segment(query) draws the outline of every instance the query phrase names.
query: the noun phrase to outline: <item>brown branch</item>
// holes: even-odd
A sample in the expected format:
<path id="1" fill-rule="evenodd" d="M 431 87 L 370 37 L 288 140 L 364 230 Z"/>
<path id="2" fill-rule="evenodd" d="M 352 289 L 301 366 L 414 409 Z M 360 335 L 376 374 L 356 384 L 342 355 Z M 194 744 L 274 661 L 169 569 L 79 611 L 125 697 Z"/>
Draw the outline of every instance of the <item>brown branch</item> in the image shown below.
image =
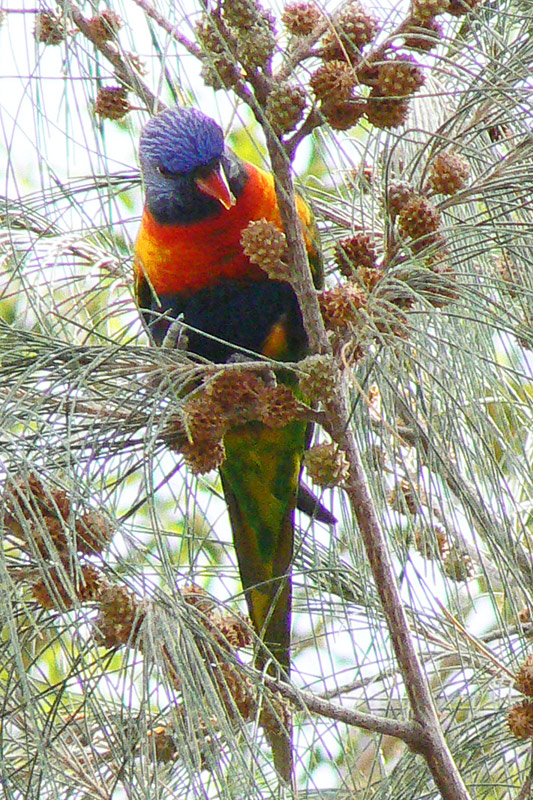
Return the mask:
<path id="1" fill-rule="evenodd" d="M 530 800 L 532 795 L 533 781 L 533 760 L 530 754 L 530 764 L 529 773 L 527 776 L 519 794 L 516 800 Z M 533 753 L 533 747 L 532 749 L 532 755 Z"/>
<path id="2" fill-rule="evenodd" d="M 171 24 L 151 3 L 146 0 L 133 0 L 137 6 L 141 8 L 145 13 L 149 17 L 160 27 L 164 30 L 174 39 L 180 44 L 192 55 L 200 59 L 202 54 L 201 48 L 189 40 L 179 31 L 178 27 Z"/>
<path id="3" fill-rule="evenodd" d="M 312 713 L 378 734 L 395 737 L 401 740 L 414 752 L 422 752 L 426 745 L 424 728 L 416 722 L 408 722 L 377 716 L 352 709 L 333 703 L 316 695 L 309 691 L 296 688 L 290 684 L 278 681 L 264 674 L 265 684 L 273 691 L 290 700 L 295 704 Z"/>
<path id="4" fill-rule="evenodd" d="M 292 161 L 298 145 L 317 127 L 321 124 L 322 120 L 321 115 L 315 105 L 310 111 L 306 119 L 300 127 L 287 141 L 285 145 L 287 156 Z"/>
<path id="5" fill-rule="evenodd" d="M 146 106 L 153 113 L 163 109 L 164 105 L 150 89 L 146 83 L 142 80 L 127 54 L 121 54 L 113 43 L 101 41 L 94 33 L 90 26 L 89 21 L 75 4 L 66 2 L 62 6 L 70 15 L 77 28 L 112 65 L 119 80 L 123 82 Z"/>
<path id="6" fill-rule="evenodd" d="M 349 425 L 351 415 L 344 387 L 340 387 L 329 403 L 327 409 L 334 438 L 344 450 L 350 463 L 350 476 L 344 487 L 360 530 L 380 598 L 395 654 L 405 685 L 414 718 L 422 730 L 417 751 L 424 757 L 438 789 L 445 800 L 469 800 L 469 795 L 448 747 L 442 731 L 427 679 L 415 648 L 386 542 Z M 264 129 L 272 168 L 275 176 L 277 197 L 290 255 L 293 278 L 291 282 L 297 294 L 312 352 L 328 352 L 329 346 L 308 262 L 304 239 L 295 204 L 294 188 L 289 160 L 279 141 L 265 124 Z"/>
<path id="7" fill-rule="evenodd" d="M 291 269 L 291 283 L 297 295 L 301 309 L 305 328 L 309 339 L 310 351 L 316 353 L 327 353 L 330 349 L 320 310 L 317 293 L 314 286 L 305 243 L 296 207 L 294 185 L 291 170 L 291 165 L 283 146 L 267 124 L 263 126 L 275 181 L 277 200 L 287 242 L 289 265 Z"/>
<path id="8" fill-rule="evenodd" d="M 384 533 L 380 525 L 353 437 L 348 430 L 349 411 L 345 397 L 339 392 L 329 405 L 329 409 L 332 425 L 336 432 L 336 437 L 346 454 L 351 466 L 350 476 L 345 485 L 345 490 L 348 496 L 362 536 L 387 623 L 393 647 L 405 685 L 415 720 L 424 729 L 425 741 L 419 752 L 424 756 L 437 787 L 445 800 L 468 800 L 469 795 L 451 755 L 442 731 L 427 680 L 416 651 L 403 605 Z"/>

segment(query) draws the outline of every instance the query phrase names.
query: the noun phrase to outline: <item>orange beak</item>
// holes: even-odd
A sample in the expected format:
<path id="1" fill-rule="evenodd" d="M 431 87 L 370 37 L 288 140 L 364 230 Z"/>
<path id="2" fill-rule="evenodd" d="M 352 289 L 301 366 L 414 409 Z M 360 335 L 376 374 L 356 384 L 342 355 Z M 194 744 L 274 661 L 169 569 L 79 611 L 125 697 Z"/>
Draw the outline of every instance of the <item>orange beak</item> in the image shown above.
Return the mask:
<path id="1" fill-rule="evenodd" d="M 211 197 L 217 200 L 228 210 L 236 203 L 236 199 L 231 191 L 225 175 L 221 167 L 204 177 L 199 177 L 195 179 L 196 184 L 201 191 Z"/>

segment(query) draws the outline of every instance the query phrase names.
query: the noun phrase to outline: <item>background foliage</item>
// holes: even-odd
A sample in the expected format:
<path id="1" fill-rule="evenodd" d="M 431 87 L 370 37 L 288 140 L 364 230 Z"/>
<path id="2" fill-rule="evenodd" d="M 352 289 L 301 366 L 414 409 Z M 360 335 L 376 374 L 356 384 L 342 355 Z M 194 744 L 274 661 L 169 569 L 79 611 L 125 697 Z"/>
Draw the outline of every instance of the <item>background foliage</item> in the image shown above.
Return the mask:
<path id="1" fill-rule="evenodd" d="M 104 10 L 90 3 L 7 7 L 0 30 L 2 189 L 0 212 L 0 466 L 3 482 L 0 620 L 0 777 L 5 797 L 271 797 L 279 792 L 259 722 L 261 701 L 245 723 L 236 696 L 245 683 L 251 648 L 228 648 L 212 628 L 228 637 L 243 629 L 235 614 L 245 611 L 217 475 L 193 476 L 167 446 L 177 388 L 197 372 L 178 354 L 149 348 L 132 296 L 131 252 L 142 204 L 135 152 L 140 129 L 150 114 L 150 96 L 197 105 L 221 122 L 238 154 L 264 165 L 263 133 L 247 107 L 230 91 L 214 91 L 202 83 L 201 63 L 189 49 L 204 4 L 181 0 L 176 3 L 112 2 L 123 24 L 116 37 L 99 49 L 79 24 Z M 509 709 L 524 699 L 515 685 L 516 673 L 530 651 L 532 587 L 532 333 L 533 189 L 532 88 L 533 14 L 529 0 L 481 3 L 469 16 L 439 15 L 443 37 L 430 54 L 417 54 L 427 81 L 411 102 L 409 120 L 400 127 L 378 128 L 366 119 L 342 132 L 324 124 L 301 143 L 294 161 L 300 184 L 316 208 L 332 288 L 342 281 L 334 251 L 336 242 L 363 229 L 376 239 L 379 264 L 387 266 L 388 296 L 406 296 L 403 311 L 391 319 L 365 304 L 342 353 L 353 406 L 351 423 L 393 557 L 409 623 L 448 742 L 473 798 L 516 797 L 529 786 L 531 724 L 525 710 L 525 741 L 512 735 L 506 720 Z M 322 493 L 340 520 L 333 531 L 298 517 L 292 683 L 333 705 L 403 720 L 410 712 L 366 556 L 341 489 Z M 297 781 L 303 796 L 435 797 L 427 767 L 400 740 L 369 733 L 308 708 L 304 693 L 296 711 Z M 469 178 L 459 192 L 433 196 L 443 221 L 445 272 L 432 272 L 427 258 L 398 240 L 388 192 L 401 180 L 422 191 L 436 154 L 449 146 L 469 164 Z M 120 86 L 127 52 L 138 79 L 128 93 L 129 112 L 117 121 L 97 113 L 101 89 Z M 406 17 L 404 5 L 375 8 L 382 38 Z M 39 41 L 42 10 L 58 16 L 59 42 Z M 305 87 L 317 57 L 296 66 L 292 77 Z M 280 53 L 288 46 L 283 26 L 278 23 Z M 117 67 L 104 48 L 123 58 Z"/>

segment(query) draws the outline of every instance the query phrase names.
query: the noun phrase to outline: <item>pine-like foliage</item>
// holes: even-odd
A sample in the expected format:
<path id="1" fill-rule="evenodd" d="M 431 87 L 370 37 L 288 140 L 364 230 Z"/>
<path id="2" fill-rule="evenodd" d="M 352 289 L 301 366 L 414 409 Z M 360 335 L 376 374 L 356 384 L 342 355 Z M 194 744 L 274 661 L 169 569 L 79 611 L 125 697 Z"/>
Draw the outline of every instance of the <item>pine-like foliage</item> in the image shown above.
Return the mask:
<path id="1" fill-rule="evenodd" d="M 278 785 L 262 723 L 293 716 L 298 797 L 419 798 L 505 798 L 527 796 L 533 731 L 531 699 L 533 432 L 533 162 L 531 70 L 533 65 L 532 0 L 412 0 L 412 4 L 337 3 L 176 0 L 41 5 L 24 1 L 2 13 L 0 95 L 0 473 L 2 545 L 0 563 L 0 782 L 5 798 L 271 798 L 291 791 Z M 142 205 L 136 154 L 139 131 L 152 113 L 175 102 L 197 105 L 220 121 L 238 154 L 277 171 L 287 244 L 273 266 L 276 275 L 291 275 L 316 354 L 294 367 L 303 393 L 317 403 L 313 410 L 275 384 L 270 364 L 240 363 L 219 369 L 188 357 L 178 324 L 163 349 L 150 348 L 133 300 L 131 254 Z M 298 516 L 291 685 L 280 685 L 249 667 L 255 640 L 243 603 L 216 467 L 224 457 L 223 431 L 242 419 L 256 418 L 275 426 L 303 413 L 315 420 L 315 442 L 307 457 L 309 478 L 339 520 L 332 530 Z M 293 178 L 315 208 L 324 250 L 328 285 L 317 297 L 303 262 L 291 197 Z M 248 240 L 257 257 L 271 250 L 258 225 Z"/>

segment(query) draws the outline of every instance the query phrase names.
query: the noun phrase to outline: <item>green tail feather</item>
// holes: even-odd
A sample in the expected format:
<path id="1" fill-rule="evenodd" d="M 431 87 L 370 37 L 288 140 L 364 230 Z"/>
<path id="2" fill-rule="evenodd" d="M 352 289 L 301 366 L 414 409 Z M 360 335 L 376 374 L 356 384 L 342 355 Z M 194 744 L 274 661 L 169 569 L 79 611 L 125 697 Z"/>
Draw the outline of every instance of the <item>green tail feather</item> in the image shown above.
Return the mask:
<path id="1" fill-rule="evenodd" d="M 241 579 L 253 625 L 265 645 L 258 655 L 255 665 L 262 669 L 268 661 L 270 653 L 288 677 L 290 664 L 291 581 L 290 570 L 293 551 L 294 527 L 293 521 L 306 436 L 306 423 L 295 421 L 279 429 L 271 429 L 258 422 L 248 423 L 232 430 L 225 437 L 226 459 L 221 468 L 222 483 L 229 511 Z M 292 774 L 291 732 L 278 724 L 266 726 L 267 736 L 271 745 L 276 768 L 281 777 L 290 783 Z M 270 674 L 276 674 L 278 670 L 273 662 L 269 667 Z"/>

